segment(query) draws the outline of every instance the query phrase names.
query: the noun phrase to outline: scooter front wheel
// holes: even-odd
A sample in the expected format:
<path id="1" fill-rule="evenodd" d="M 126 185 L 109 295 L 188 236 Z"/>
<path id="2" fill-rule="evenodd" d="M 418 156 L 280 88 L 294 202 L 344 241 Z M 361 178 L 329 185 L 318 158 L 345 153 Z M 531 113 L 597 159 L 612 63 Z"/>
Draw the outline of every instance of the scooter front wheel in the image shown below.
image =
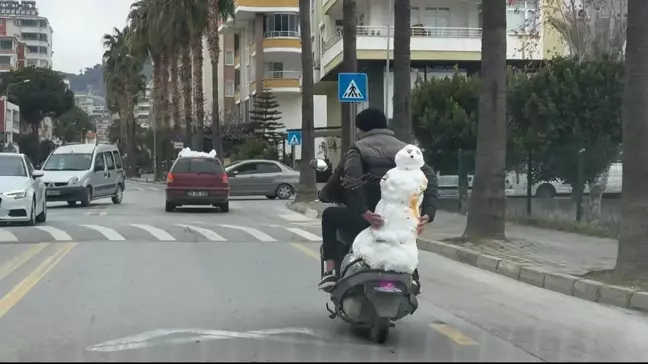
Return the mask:
<path id="1" fill-rule="evenodd" d="M 372 326 L 371 325 L 370 336 L 371 340 L 377 343 L 382 344 L 387 340 L 389 332 L 390 326 L 390 319 L 382 318 L 376 318 Z"/>

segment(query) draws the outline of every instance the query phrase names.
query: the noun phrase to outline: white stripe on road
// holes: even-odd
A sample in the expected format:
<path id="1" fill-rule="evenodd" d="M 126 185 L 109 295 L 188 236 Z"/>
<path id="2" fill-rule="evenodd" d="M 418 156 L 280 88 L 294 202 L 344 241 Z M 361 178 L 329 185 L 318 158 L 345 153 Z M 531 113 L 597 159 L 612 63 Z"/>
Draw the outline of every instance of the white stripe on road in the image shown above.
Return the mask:
<path id="1" fill-rule="evenodd" d="M 72 239 L 65 231 L 49 226 L 34 226 L 33 228 L 46 232 L 50 234 L 54 240 L 61 241 L 71 241 Z"/>
<path id="2" fill-rule="evenodd" d="M 146 231 L 155 237 L 159 240 L 164 241 L 175 241 L 176 239 L 164 230 L 149 225 L 139 224 L 129 224 L 132 226 L 143 230 Z"/>
<path id="3" fill-rule="evenodd" d="M 116 231 L 110 228 L 98 225 L 94 225 L 90 224 L 91 225 L 79 225 L 79 226 L 94 230 L 100 233 L 109 240 L 112 241 L 122 241 L 126 240 L 125 238 Z"/>
<path id="4" fill-rule="evenodd" d="M 18 240 L 15 235 L 14 235 L 9 231 L 5 229 L 0 229 L 0 241 L 3 242 L 14 242 L 18 241 Z"/>
<path id="5" fill-rule="evenodd" d="M 130 187 L 129 189 L 137 191 L 141 191 L 144 189 L 137 187 Z"/>
<path id="6" fill-rule="evenodd" d="M 156 191 L 160 191 L 159 190 L 158 188 L 148 187 L 146 188 L 149 190 Z"/>
<path id="7" fill-rule="evenodd" d="M 184 227 L 182 228 L 188 229 L 200 234 L 210 241 L 226 241 L 226 239 L 212 230 L 207 229 L 191 225 L 179 224 L 174 224 L 177 226 Z"/>
<path id="8" fill-rule="evenodd" d="M 285 229 L 308 240 L 313 241 L 321 241 L 322 239 L 321 237 L 299 228 L 290 228 L 286 227 Z"/>
<path id="9" fill-rule="evenodd" d="M 261 241 L 269 242 L 272 241 L 277 241 L 277 240 L 266 234 L 256 229 L 241 226 L 233 225 L 229 225 L 221 224 L 220 226 L 227 228 L 243 231 L 251 235 Z"/>
<path id="10" fill-rule="evenodd" d="M 308 217 L 302 214 L 293 213 L 290 213 L 286 214 L 280 214 L 279 217 L 286 220 L 293 222 L 297 222 L 312 221 L 316 220 L 316 219 Z"/>

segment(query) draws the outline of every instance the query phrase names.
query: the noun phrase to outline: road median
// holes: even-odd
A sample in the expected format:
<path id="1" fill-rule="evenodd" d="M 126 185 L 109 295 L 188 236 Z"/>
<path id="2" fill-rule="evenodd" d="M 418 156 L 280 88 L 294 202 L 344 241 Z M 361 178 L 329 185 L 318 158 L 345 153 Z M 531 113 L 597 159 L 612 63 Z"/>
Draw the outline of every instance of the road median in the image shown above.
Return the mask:
<path id="1" fill-rule="evenodd" d="M 526 228 L 522 231 L 513 230 L 506 235 L 512 235 L 512 240 L 484 247 L 468 243 L 461 245 L 457 243 L 440 241 L 444 238 L 456 241 L 456 236 L 460 236 L 458 228 L 463 229 L 465 223 L 461 224 L 457 216 L 439 211 L 436 220 L 417 241 L 419 249 L 440 255 L 459 262 L 508 277 L 527 284 L 594 302 L 648 312 L 648 293 L 633 288 L 611 285 L 585 278 L 579 276 L 590 270 L 613 268 L 614 260 L 610 261 L 607 256 L 611 241 L 592 241 L 597 238 L 532 228 Z M 312 203 L 290 202 L 285 206 L 291 210 L 304 214 L 308 213 L 319 218 L 325 208 L 332 205 L 317 201 Z M 567 254 L 559 258 L 554 254 L 542 254 L 559 245 Z M 580 248 L 585 244 L 590 244 L 591 250 L 597 251 L 598 255 L 592 254 L 588 257 Z M 518 238 L 519 234 L 524 234 L 524 241 Z M 436 234 L 440 239 L 430 238 Z M 548 242 L 548 237 L 554 239 Z"/>

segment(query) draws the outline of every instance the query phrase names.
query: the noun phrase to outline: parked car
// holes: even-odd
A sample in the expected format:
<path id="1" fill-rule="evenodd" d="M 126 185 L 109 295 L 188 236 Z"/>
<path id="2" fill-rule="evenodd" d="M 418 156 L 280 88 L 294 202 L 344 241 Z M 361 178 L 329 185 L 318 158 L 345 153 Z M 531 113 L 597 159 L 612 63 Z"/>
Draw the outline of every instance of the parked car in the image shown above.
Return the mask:
<path id="1" fill-rule="evenodd" d="M 229 212 L 229 200 L 230 188 L 227 174 L 219 159 L 205 156 L 190 156 L 186 157 L 180 157 L 176 159 L 167 176 L 166 191 L 166 198 L 165 211 L 172 212 L 177 207 L 185 205 L 211 205 L 215 207 L 219 207 L 222 212 Z"/>
<path id="2" fill-rule="evenodd" d="M 0 153 L 0 221 L 5 222 L 25 222 L 29 225 L 33 225 L 38 222 L 45 222 L 47 217 L 46 187 L 42 181 L 43 172 L 35 169 L 29 160 L 24 154 L 12 153 Z"/>
<path id="3" fill-rule="evenodd" d="M 294 195 L 297 186 L 299 182 L 299 172 L 278 161 L 258 159 L 236 161 L 225 169 L 229 177 L 230 191 L 230 195 L 235 196 L 263 195 L 270 199 L 288 199 Z"/>
<path id="4" fill-rule="evenodd" d="M 43 180 L 47 188 L 47 201 L 65 201 L 70 205 L 75 205 L 78 200 L 84 207 L 89 205 L 91 201 L 103 198 L 111 198 L 113 203 L 121 204 L 125 187 L 125 179 L 122 159 L 119 150 L 116 145 L 70 144 L 59 147 L 51 153 L 41 168 L 44 173 Z"/>

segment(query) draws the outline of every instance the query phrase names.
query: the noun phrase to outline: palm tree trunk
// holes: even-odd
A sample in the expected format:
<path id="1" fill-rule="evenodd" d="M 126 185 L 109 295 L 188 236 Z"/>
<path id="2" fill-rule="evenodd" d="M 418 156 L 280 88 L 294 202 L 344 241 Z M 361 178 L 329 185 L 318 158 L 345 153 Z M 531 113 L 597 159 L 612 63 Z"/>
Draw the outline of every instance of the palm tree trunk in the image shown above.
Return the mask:
<path id="1" fill-rule="evenodd" d="M 160 133 L 161 125 L 163 128 L 163 122 L 162 117 L 163 113 L 162 106 L 163 102 L 161 93 L 161 89 L 163 70 L 162 57 L 159 55 L 153 55 L 153 85 L 152 94 L 153 122 L 156 124 L 153 130 L 156 135 L 156 139 L 157 143 L 154 144 L 155 156 L 156 154 L 155 167 L 156 175 L 154 176 L 155 180 L 160 180 L 161 172 L 161 155 L 162 151 L 160 146 L 164 138 L 159 138 L 164 133 Z"/>
<path id="2" fill-rule="evenodd" d="M 181 51 L 181 59 L 180 74 L 182 89 L 182 102 L 184 114 L 185 134 L 185 147 L 190 147 L 193 133 L 192 122 L 192 114 L 191 110 L 192 106 L 192 86 L 191 63 L 191 50 L 189 44 L 183 44 Z"/>
<path id="3" fill-rule="evenodd" d="M 413 142 L 411 116 L 411 80 L 410 47 L 411 30 L 410 21 L 410 0 L 395 0 L 394 5 L 394 79 L 393 106 L 393 119 L 392 123 L 394 132 L 396 137 L 405 142 L 409 143 Z M 386 88 L 388 91 L 388 84 Z"/>
<path id="4" fill-rule="evenodd" d="M 477 140 L 476 168 L 468 217 L 464 237 L 475 243 L 484 238 L 505 239 L 505 196 L 504 192 L 505 182 L 506 139 L 506 49 L 506 2 L 498 0 L 483 0 L 483 24 L 482 47 L 481 83 L 479 101 L 479 118 Z"/>
<path id="5" fill-rule="evenodd" d="M 357 72 L 357 56 L 356 33 L 357 18 L 356 15 L 356 4 L 355 0 L 343 0 L 343 66 L 344 72 L 352 73 Z M 351 144 L 351 133 L 355 125 L 355 116 L 351 115 L 351 103 L 341 103 L 341 124 L 342 128 L 341 147 L 342 156 L 347 151 Z M 304 53 L 302 45 L 302 55 Z M 303 35 L 303 27 L 302 32 Z"/>
<path id="6" fill-rule="evenodd" d="M 193 34 L 192 39 L 191 51 L 192 51 L 193 92 L 194 98 L 193 102 L 195 111 L 195 119 L 197 132 L 196 143 L 194 147 L 195 150 L 204 151 L 204 96 L 202 84 L 203 76 L 202 68 L 203 64 L 203 51 L 202 34 Z"/>
<path id="7" fill-rule="evenodd" d="M 627 38 L 625 65 L 626 78 L 622 117 L 623 123 L 623 167 L 621 207 L 621 226 L 618 255 L 615 270 L 622 276 L 633 279 L 648 279 L 648 225 L 648 191 L 645 187 L 645 183 L 648 179 L 648 145 L 646 141 L 648 137 L 648 47 L 648 2 L 639 0 L 628 0 L 628 9 Z"/>
<path id="8" fill-rule="evenodd" d="M 163 155 L 162 160 L 166 161 L 167 168 L 169 167 L 169 163 L 172 157 L 171 134 L 171 111 L 172 105 L 170 101 L 170 97 L 171 95 L 169 86 L 170 70 L 170 56 L 164 52 L 161 57 L 162 69 L 160 93 L 161 101 L 161 110 L 160 112 L 162 116 L 163 124 L 160 130 L 163 130 L 161 141 Z"/>
<path id="9" fill-rule="evenodd" d="M 180 111 L 181 113 L 181 98 L 179 78 L 179 65 L 178 58 L 175 53 L 171 53 L 169 57 L 170 66 L 171 82 L 170 86 L 172 95 L 172 116 L 174 127 L 174 136 L 179 133 L 181 122 Z"/>
<path id="10" fill-rule="evenodd" d="M 209 0 L 208 7 L 208 16 L 209 20 L 207 37 L 211 63 L 212 81 L 212 145 L 219 158 L 223 159 L 223 152 L 221 139 L 220 120 L 219 93 L 219 84 L 218 69 L 220 53 L 220 47 L 218 30 L 219 22 L 219 0 Z"/>
<path id="11" fill-rule="evenodd" d="M 299 186 L 296 197 L 296 201 L 312 201 L 316 199 L 317 193 L 315 171 L 309 167 L 309 163 L 315 156 L 314 133 L 314 104 L 313 95 L 314 91 L 312 47 L 310 15 L 310 0 L 299 0 L 300 22 L 302 50 L 301 55 L 302 77 L 302 138 L 300 168 Z"/>

